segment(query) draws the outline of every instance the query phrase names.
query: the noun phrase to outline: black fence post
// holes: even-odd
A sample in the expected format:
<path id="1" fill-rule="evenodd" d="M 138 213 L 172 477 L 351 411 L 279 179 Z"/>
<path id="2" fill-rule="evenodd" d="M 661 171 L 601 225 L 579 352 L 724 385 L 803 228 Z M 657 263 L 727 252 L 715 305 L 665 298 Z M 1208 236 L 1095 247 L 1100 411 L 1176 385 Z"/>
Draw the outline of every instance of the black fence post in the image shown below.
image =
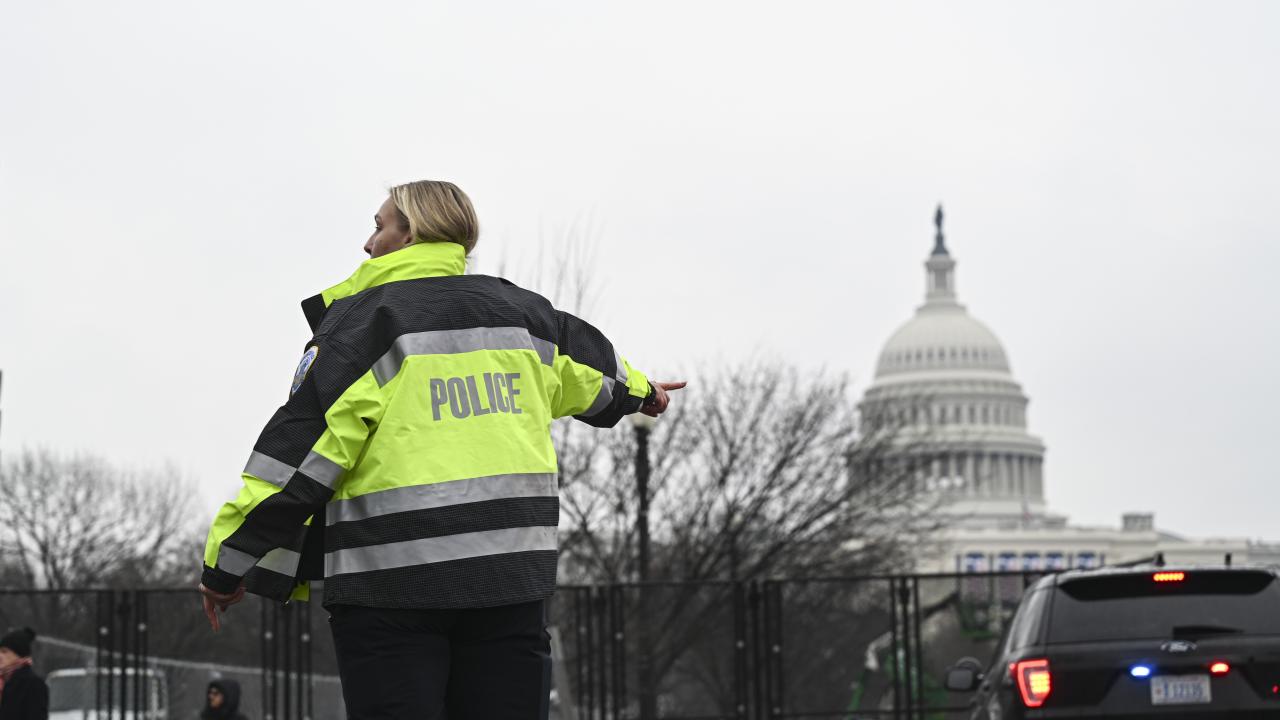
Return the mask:
<path id="1" fill-rule="evenodd" d="M 598 662 L 596 654 L 596 633 L 595 603 L 597 588 L 593 587 L 587 589 L 586 596 L 586 629 L 584 658 L 586 666 L 586 697 L 584 706 L 587 720 L 595 720 L 597 716 L 596 709 Z"/>
<path id="2" fill-rule="evenodd" d="M 618 585 L 610 587 L 611 652 L 613 695 L 612 711 L 614 719 L 623 717 L 626 699 L 626 657 L 625 606 L 625 587 Z"/>
<path id="3" fill-rule="evenodd" d="M 132 613 L 133 594 L 127 591 L 120 591 L 117 606 L 114 629 L 117 640 L 118 665 L 120 681 L 118 685 L 119 700 L 118 704 L 122 719 L 130 716 L 130 689 L 131 649 L 132 635 L 129 631 L 129 619 Z"/>
<path id="4" fill-rule="evenodd" d="M 261 704 L 264 720 L 270 720 L 269 701 L 270 703 L 268 657 L 269 640 L 268 619 L 268 609 L 265 602 L 259 602 L 259 644 L 261 669 L 260 674 L 260 686 Z"/>
<path id="5" fill-rule="evenodd" d="M 260 602 L 261 614 L 262 661 L 261 668 L 263 703 L 263 715 L 265 720 L 277 720 L 278 707 L 276 687 L 278 664 L 278 634 L 279 614 L 275 606 L 265 600 Z"/>
<path id="6" fill-rule="evenodd" d="M 613 669 L 610 661 L 613 648 L 612 627 L 609 603 L 610 595 L 607 588 L 600 588 L 596 598 L 597 636 L 596 658 L 600 665 L 599 682 L 599 707 L 602 720 L 610 719 L 611 701 L 616 689 L 613 683 Z"/>
<path id="7" fill-rule="evenodd" d="M 638 656 L 637 660 L 639 713 L 640 720 L 656 720 L 658 716 L 657 693 L 657 685 L 654 675 L 654 650 L 652 641 L 653 635 L 651 624 L 651 616 L 649 599 L 653 590 L 643 581 L 638 587 L 639 601 L 636 632 Z"/>
<path id="8" fill-rule="evenodd" d="M 111 597 L 108 591 L 98 591 L 96 595 L 96 657 L 94 677 L 95 696 L 94 701 L 95 716 L 100 718 L 109 690 L 104 684 L 102 671 L 108 666 L 110 655 L 110 618 L 112 610 L 110 606 Z"/>
<path id="9" fill-rule="evenodd" d="M 146 635 L 146 594 L 142 591 L 133 591 L 132 614 L 128 619 L 130 623 L 130 632 L 133 638 L 131 642 L 133 654 L 133 701 L 134 717 L 144 717 L 149 707 L 147 690 L 149 686 L 147 671 L 147 661 L 145 645 Z"/>
<path id="10" fill-rule="evenodd" d="M 914 670 L 914 680 L 917 711 L 920 718 L 925 718 L 924 673 L 924 653 L 921 628 L 920 579 L 917 575 L 910 578 L 912 588 L 911 605 L 912 603 L 913 635 L 915 646 L 913 657 L 915 661 Z"/>
<path id="11" fill-rule="evenodd" d="M 583 608 L 582 597 L 584 593 L 584 588 L 579 587 L 572 589 L 569 595 L 572 599 L 573 634 L 574 638 L 573 646 L 574 652 L 574 677 L 575 706 L 583 715 L 584 720 L 590 720 L 590 712 L 587 700 L 587 660 L 585 651 L 586 617 Z"/>
<path id="12" fill-rule="evenodd" d="M 747 690 L 748 682 L 748 624 L 746 591 L 743 581 L 734 581 L 732 585 L 733 609 L 733 631 L 734 687 L 735 717 L 744 720 L 747 716 L 749 697 Z"/>
<path id="13" fill-rule="evenodd" d="M 299 608 L 303 615 L 303 630 L 300 640 L 300 667 L 302 674 L 303 682 L 299 684 L 299 706 L 303 720 L 310 720 L 313 716 L 313 695 L 314 685 L 313 670 L 312 619 L 312 601 L 304 604 Z"/>
<path id="14" fill-rule="evenodd" d="M 763 614 L 761 604 L 762 597 L 758 581 L 750 581 L 747 594 L 750 622 L 749 627 L 752 639 L 751 648 L 751 659 L 754 713 L 756 718 L 763 720 L 768 717 L 767 701 L 764 692 L 767 682 L 766 670 L 767 654 L 767 644 L 763 630 Z"/>
<path id="15" fill-rule="evenodd" d="M 783 625 L 781 584 L 775 581 L 764 581 L 762 596 L 765 655 L 766 697 L 768 718 L 782 718 L 784 711 Z"/>
<path id="16" fill-rule="evenodd" d="M 99 680 L 105 682 L 105 699 L 108 720 L 114 720 L 117 703 L 117 686 L 115 682 L 118 635 L 115 621 L 118 603 L 117 594 L 113 591 L 104 591 L 107 599 L 107 611 L 103 621 L 102 631 L 106 641 L 106 670 L 105 679 L 99 674 Z"/>
<path id="17" fill-rule="evenodd" d="M 911 610 L 911 588 L 905 578 L 898 578 L 894 601 L 898 606 L 897 614 L 901 656 L 895 658 L 894 673 L 894 683 L 904 701 L 903 706 L 907 720 L 914 720 L 917 714 L 916 709 L 915 685 L 913 677 L 914 661 L 914 653 L 912 630 L 914 623 Z"/>
<path id="18" fill-rule="evenodd" d="M 771 611 L 769 599 L 769 588 L 766 582 L 757 586 L 758 608 L 758 655 L 761 668 L 761 703 L 758 717 L 770 719 L 776 717 L 774 691 L 774 672 Z"/>
<path id="19" fill-rule="evenodd" d="M 132 614 L 133 602 L 133 593 L 126 591 L 120 591 L 115 620 L 115 634 L 118 639 L 119 671 L 120 682 L 118 687 L 119 697 L 118 704 L 122 718 L 127 718 L 131 716 L 132 682 L 132 642 L 134 638 L 130 630 L 129 620 Z"/>
<path id="20" fill-rule="evenodd" d="M 295 605 L 290 603 L 284 605 L 279 609 L 283 617 L 284 632 L 282 637 L 283 663 L 283 701 L 282 716 L 283 720 L 295 720 L 292 711 L 294 707 L 293 700 L 296 677 L 294 659 L 297 651 L 296 634 L 296 619 Z"/>
<path id="21" fill-rule="evenodd" d="M 890 619 L 890 673 L 893 702 L 892 717 L 896 720 L 901 717 L 901 711 L 903 704 L 899 674 L 900 640 L 897 583 L 897 579 L 892 577 L 888 581 L 889 585 L 888 592 Z"/>

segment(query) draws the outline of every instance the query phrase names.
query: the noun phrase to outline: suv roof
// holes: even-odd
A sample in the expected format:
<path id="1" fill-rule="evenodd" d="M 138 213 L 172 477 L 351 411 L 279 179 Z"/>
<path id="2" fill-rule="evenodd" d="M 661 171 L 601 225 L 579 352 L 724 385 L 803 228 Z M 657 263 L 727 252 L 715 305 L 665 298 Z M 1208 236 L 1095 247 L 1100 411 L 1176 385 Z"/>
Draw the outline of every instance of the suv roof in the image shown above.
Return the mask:
<path id="1" fill-rule="evenodd" d="M 1258 565 L 1189 564 L 1169 565 L 1144 564 L 1140 565 L 1119 567 L 1113 566 L 1087 570 L 1075 569 L 1052 573 L 1040 579 L 1033 587 L 1039 589 L 1043 587 L 1059 585 L 1064 582 L 1084 578 L 1119 577 L 1167 572 L 1185 572 L 1189 573 L 1206 571 L 1221 572 L 1261 572 L 1280 577 L 1280 569 L 1274 566 Z"/>

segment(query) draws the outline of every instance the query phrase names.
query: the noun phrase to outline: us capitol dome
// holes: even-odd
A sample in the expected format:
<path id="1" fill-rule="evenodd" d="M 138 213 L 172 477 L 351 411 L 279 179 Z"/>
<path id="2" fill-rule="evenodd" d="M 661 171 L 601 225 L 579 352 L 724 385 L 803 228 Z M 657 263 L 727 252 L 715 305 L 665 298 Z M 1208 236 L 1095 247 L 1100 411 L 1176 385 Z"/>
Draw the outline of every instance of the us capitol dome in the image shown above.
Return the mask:
<path id="1" fill-rule="evenodd" d="M 941 206 L 936 211 L 934 245 L 925 262 L 925 298 L 912 317 L 892 334 L 879 354 L 873 380 L 859 405 L 865 420 L 897 425 L 905 450 L 921 468 L 920 481 L 945 515 L 945 527 L 934 551 L 919 559 L 920 570 L 967 571 L 1087 567 L 1152 558 L 1158 553 L 1178 562 L 1222 562 L 1228 552 L 1237 561 L 1280 562 L 1280 547 L 1238 539 L 1193 540 L 1156 529 L 1152 513 L 1124 512 L 1119 527 L 1082 527 L 1069 524 L 1067 517 L 1050 512 L 1045 501 L 1045 443 L 1028 431 L 1028 396 L 1013 375 L 1008 353 L 997 335 L 958 301 L 955 260 L 946 246 Z"/>
<path id="2" fill-rule="evenodd" d="M 934 247 L 926 262 L 925 302 L 890 338 L 879 355 L 874 380 L 863 398 L 863 412 L 889 412 L 907 434 L 926 438 L 928 462 L 926 480 L 930 490 L 946 495 L 945 511 L 953 515 L 952 522 L 968 526 L 985 526 L 1046 520 L 1044 498 L 1044 443 L 1027 430 L 1028 398 L 1012 374 L 1008 354 L 995 333 L 972 315 L 958 300 L 956 288 L 956 263 L 946 246 L 942 228 L 942 208 L 935 215 L 936 231 Z"/>

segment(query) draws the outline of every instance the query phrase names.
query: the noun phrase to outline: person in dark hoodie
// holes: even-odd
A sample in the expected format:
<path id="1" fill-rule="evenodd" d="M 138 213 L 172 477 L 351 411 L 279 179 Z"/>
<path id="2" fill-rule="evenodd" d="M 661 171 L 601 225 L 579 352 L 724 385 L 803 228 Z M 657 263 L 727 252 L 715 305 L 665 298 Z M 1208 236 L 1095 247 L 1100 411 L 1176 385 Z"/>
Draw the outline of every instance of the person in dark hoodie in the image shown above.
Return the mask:
<path id="1" fill-rule="evenodd" d="M 239 712 L 240 696 L 241 692 L 239 683 L 229 679 L 220 679 L 209 682 L 206 698 L 206 706 L 200 716 L 200 720 L 247 720 L 246 716 Z"/>
<path id="2" fill-rule="evenodd" d="M 10 631 L 0 638 L 0 720 L 48 720 L 48 688 L 43 679 L 36 675 L 31 666 L 31 653 L 36 634 L 30 627 Z"/>

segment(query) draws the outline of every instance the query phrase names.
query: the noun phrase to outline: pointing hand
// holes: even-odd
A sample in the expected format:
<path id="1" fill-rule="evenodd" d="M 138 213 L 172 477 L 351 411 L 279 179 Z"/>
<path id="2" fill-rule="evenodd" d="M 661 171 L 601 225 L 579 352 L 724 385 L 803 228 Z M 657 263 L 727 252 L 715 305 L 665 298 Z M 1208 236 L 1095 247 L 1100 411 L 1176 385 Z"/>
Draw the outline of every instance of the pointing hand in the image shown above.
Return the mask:
<path id="1" fill-rule="evenodd" d="M 654 397 L 641 406 L 641 412 L 652 417 L 656 417 L 667 410 L 670 400 L 668 392 L 682 389 L 687 386 L 687 381 L 667 382 L 654 381 L 650 384 L 655 389 Z"/>

